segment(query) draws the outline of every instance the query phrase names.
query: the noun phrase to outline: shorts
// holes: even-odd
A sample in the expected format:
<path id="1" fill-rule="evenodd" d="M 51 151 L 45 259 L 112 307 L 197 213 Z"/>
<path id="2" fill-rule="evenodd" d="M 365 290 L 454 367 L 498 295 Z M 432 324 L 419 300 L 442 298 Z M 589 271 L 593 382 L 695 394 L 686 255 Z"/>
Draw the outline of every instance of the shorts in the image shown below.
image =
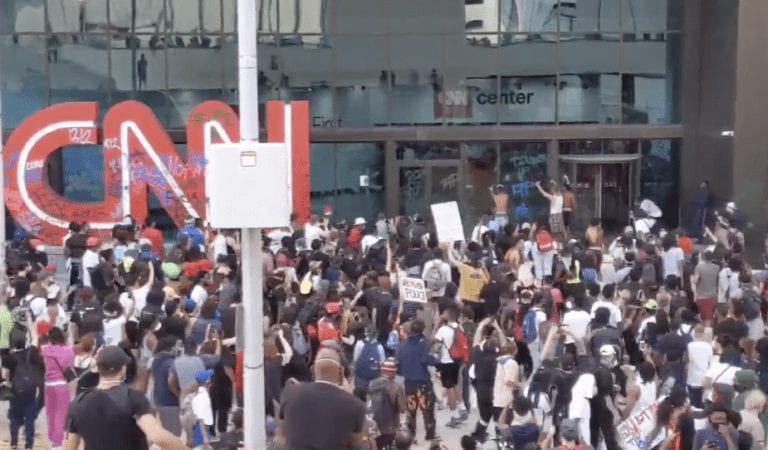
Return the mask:
<path id="1" fill-rule="evenodd" d="M 455 361 L 451 363 L 441 363 L 437 365 L 437 369 L 440 375 L 440 379 L 442 384 L 444 388 L 448 389 L 456 387 L 458 383 L 459 374 L 461 365 L 458 361 Z"/>
<path id="2" fill-rule="evenodd" d="M 563 233 L 565 230 L 563 215 L 562 213 L 556 213 L 554 214 L 550 214 L 549 219 L 550 231 L 553 233 Z"/>
<path id="3" fill-rule="evenodd" d="M 572 219 L 573 213 L 572 211 L 566 211 L 564 210 L 562 214 L 564 227 L 567 229 L 571 227 L 572 223 Z"/>
<path id="4" fill-rule="evenodd" d="M 700 298 L 696 300 L 696 303 L 701 320 L 709 322 L 713 319 L 716 303 L 716 299 L 712 297 L 707 298 Z"/>

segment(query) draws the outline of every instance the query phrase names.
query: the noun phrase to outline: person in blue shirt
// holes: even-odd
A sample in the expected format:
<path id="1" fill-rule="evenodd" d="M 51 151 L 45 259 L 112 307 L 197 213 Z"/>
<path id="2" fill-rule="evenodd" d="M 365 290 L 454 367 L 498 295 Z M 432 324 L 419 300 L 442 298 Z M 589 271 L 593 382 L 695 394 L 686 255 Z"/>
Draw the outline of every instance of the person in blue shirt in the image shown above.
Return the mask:
<path id="1" fill-rule="evenodd" d="M 192 430 L 192 448 L 197 449 L 210 444 L 210 437 L 207 428 L 213 425 L 213 415 L 212 411 L 211 400 L 208 389 L 210 385 L 210 381 L 214 370 L 208 369 L 195 373 L 195 380 L 198 386 L 197 392 L 194 396 L 191 403 L 192 410 L 196 419 L 196 422 Z"/>
<path id="2" fill-rule="evenodd" d="M 439 361 L 431 354 L 428 340 L 424 335 L 425 323 L 419 319 L 415 319 L 411 325 L 411 331 L 407 338 L 399 345 L 397 353 L 398 374 L 404 377 L 405 390 L 407 409 L 407 424 L 412 435 L 416 436 L 416 415 L 418 410 L 422 410 L 425 426 L 426 442 L 435 439 L 436 424 L 434 411 L 435 407 L 435 395 L 428 366 L 435 366 Z"/>
<path id="3" fill-rule="evenodd" d="M 185 221 L 185 225 L 179 232 L 179 234 L 185 234 L 189 237 L 190 245 L 197 246 L 204 250 L 205 241 L 204 236 L 201 230 L 195 226 L 195 219 L 190 218 Z M 178 235 L 177 238 L 178 241 Z"/>

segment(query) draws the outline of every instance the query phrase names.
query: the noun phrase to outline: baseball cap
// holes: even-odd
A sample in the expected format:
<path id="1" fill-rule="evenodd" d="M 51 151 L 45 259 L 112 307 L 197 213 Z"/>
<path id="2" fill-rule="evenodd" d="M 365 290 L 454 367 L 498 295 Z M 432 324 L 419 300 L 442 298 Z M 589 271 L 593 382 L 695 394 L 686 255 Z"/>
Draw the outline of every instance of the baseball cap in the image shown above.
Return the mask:
<path id="1" fill-rule="evenodd" d="M 183 307 L 184 305 L 184 311 L 188 313 L 192 313 L 196 309 L 197 305 L 195 301 L 189 297 L 185 297 Z"/>
<path id="2" fill-rule="evenodd" d="M 197 384 L 202 385 L 209 381 L 213 374 L 214 373 L 212 369 L 208 369 L 206 370 L 198 371 L 195 375 L 195 380 Z"/>
<path id="3" fill-rule="evenodd" d="M 574 441 L 578 439 L 579 435 L 577 422 L 572 419 L 563 419 L 560 425 L 560 433 L 563 438 L 569 441 Z"/>
<path id="4" fill-rule="evenodd" d="M 656 300 L 652 299 L 648 300 L 642 306 L 646 309 L 652 310 L 656 310 L 658 307 Z"/>
<path id="5" fill-rule="evenodd" d="M 130 362 L 130 358 L 126 354 L 121 347 L 112 345 L 102 347 L 97 356 L 97 366 L 100 371 L 115 371 L 120 369 Z"/>
<path id="6" fill-rule="evenodd" d="M 757 373 L 753 370 L 743 369 L 736 372 L 734 378 L 734 387 L 740 390 L 744 391 L 752 389 L 756 387 L 758 381 L 758 377 Z"/>
<path id="7" fill-rule="evenodd" d="M 616 352 L 615 348 L 611 345 L 605 345 L 601 346 L 599 351 L 601 356 L 615 356 Z"/>

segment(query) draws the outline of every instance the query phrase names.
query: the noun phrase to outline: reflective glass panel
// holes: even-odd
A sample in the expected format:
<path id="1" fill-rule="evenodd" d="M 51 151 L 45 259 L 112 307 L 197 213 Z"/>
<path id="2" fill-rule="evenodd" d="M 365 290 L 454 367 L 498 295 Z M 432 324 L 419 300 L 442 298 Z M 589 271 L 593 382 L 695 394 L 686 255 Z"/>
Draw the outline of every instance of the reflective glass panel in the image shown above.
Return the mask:
<path id="1" fill-rule="evenodd" d="M 0 36 L 0 60 L 5 62 L 13 60 L 13 64 L 0 64 L 0 69 L 2 76 L 3 127 L 7 129 L 16 126 L 27 116 L 43 108 L 49 104 L 49 91 L 47 67 L 47 49 L 44 35 L 19 35 L 14 37 L 10 36 Z"/>
<path id="2" fill-rule="evenodd" d="M 0 18 L 0 23 L 5 20 L 7 29 L 13 27 L 9 31 L 16 33 L 20 33 L 43 32 L 47 31 L 45 25 L 45 2 L 40 0 L 27 0 L 7 1 L 0 2 L 6 5 L 0 11 L 3 15 L 7 14 L 7 18 Z"/>
<path id="3" fill-rule="evenodd" d="M 621 102 L 620 93 L 620 42 L 619 35 L 610 35 L 602 34 L 599 40 L 590 35 L 563 35 L 559 51 L 561 65 L 558 92 L 558 122 L 563 123 L 619 123 Z"/>
<path id="4" fill-rule="evenodd" d="M 62 160 L 63 184 L 63 195 L 67 200 L 79 202 L 93 202 L 102 201 L 104 197 L 103 158 L 103 148 L 99 146 L 76 146 L 61 148 Z"/>
<path id="5" fill-rule="evenodd" d="M 557 1 L 542 2 L 531 0 L 501 0 L 498 2 L 500 11 L 499 21 L 501 33 L 523 33 L 554 32 L 558 30 L 558 21 L 566 20 L 562 15 L 558 13 L 558 8 Z M 492 5 L 495 2 L 484 2 Z"/>
<path id="6" fill-rule="evenodd" d="M 461 158 L 461 154 L 459 145 L 455 143 L 443 142 L 407 142 L 403 143 L 398 143 L 396 153 L 397 159 L 403 161 L 428 160 L 457 160 Z"/>
<path id="7" fill-rule="evenodd" d="M 400 167 L 399 172 L 400 185 L 399 196 L 400 214 L 411 216 L 415 214 L 419 214 L 423 215 L 427 210 L 428 206 L 427 184 L 427 176 L 426 171 L 430 168 L 424 167 Z"/>
<path id="8" fill-rule="evenodd" d="M 390 39 L 390 65 L 392 72 L 388 74 L 384 66 L 379 74 L 380 82 L 384 84 L 391 83 L 390 105 L 391 109 L 390 120 L 391 124 L 432 124 L 441 123 L 446 112 L 445 108 L 463 109 L 468 103 L 468 94 L 462 91 L 460 96 L 450 101 L 442 96 L 443 50 L 444 39 L 440 36 L 392 35 Z"/>
<path id="9" fill-rule="evenodd" d="M 465 12 L 465 5 L 463 1 L 406 0 L 387 0 L 389 11 L 389 23 L 390 31 L 393 35 L 404 33 L 450 33 L 457 34 L 462 32 L 466 29 Z"/>
<path id="10" fill-rule="evenodd" d="M 387 32 L 388 26 L 388 6 L 389 2 L 385 2 L 378 0 L 336 0 L 332 2 L 331 8 L 333 8 L 332 26 L 332 32 L 338 34 L 383 34 Z"/>
<path id="11" fill-rule="evenodd" d="M 318 214 L 322 214 L 324 207 L 329 206 L 333 207 L 335 203 L 336 186 L 335 173 L 336 155 L 335 146 L 332 144 L 312 144 L 310 152 L 310 200 L 312 213 Z"/>
<path id="12" fill-rule="evenodd" d="M 668 226 L 676 226 L 678 221 L 680 164 L 679 140 L 654 140 L 652 141 L 641 141 L 639 145 L 642 153 L 641 182 L 641 197 L 650 199 L 660 207 L 664 213 L 662 221 Z"/>
<path id="13" fill-rule="evenodd" d="M 538 191 L 535 186 L 536 181 L 546 181 L 546 142 L 502 142 L 500 147 L 499 174 L 500 182 L 505 188 L 509 196 L 509 213 L 510 219 L 518 223 L 535 221 L 537 217 L 548 214 L 549 203 Z"/>
<path id="14" fill-rule="evenodd" d="M 88 34 L 79 35 L 67 34 L 54 34 L 47 37 L 46 58 L 48 62 L 48 66 L 52 103 L 67 101 L 100 100 L 105 106 L 108 102 L 109 91 L 113 88 L 113 79 L 109 73 L 109 51 L 106 40 L 108 35 Z"/>
<path id="15" fill-rule="evenodd" d="M 385 207 L 384 188 L 384 155 L 383 146 L 375 143 L 350 143 L 337 145 L 337 165 L 336 169 L 337 199 L 334 216 L 351 221 L 358 217 L 364 217 L 369 223 L 374 221 L 378 213 L 383 212 Z"/>
<path id="16" fill-rule="evenodd" d="M 464 166 L 464 201 L 466 206 L 463 210 L 463 219 L 466 227 L 472 226 L 477 222 L 481 215 L 490 212 L 493 204 L 490 193 L 491 187 L 497 183 L 497 155 L 495 143 L 463 143 L 466 159 Z"/>
<path id="17" fill-rule="evenodd" d="M 389 52 L 386 37 L 370 36 L 339 35 L 334 38 L 333 47 L 333 57 L 335 68 L 333 84 L 336 88 L 336 111 L 339 116 L 333 118 L 342 121 L 343 126 L 363 127 L 368 126 L 379 126 L 386 123 L 387 99 L 388 88 L 386 83 L 381 83 L 381 73 L 387 66 Z"/>
<path id="18" fill-rule="evenodd" d="M 469 124 L 496 123 L 498 119 L 498 105 L 489 101 L 481 102 L 484 95 L 491 99 L 498 89 L 497 77 L 487 75 L 498 73 L 498 63 L 499 51 L 496 45 L 498 41 L 490 42 L 488 35 L 467 35 L 477 37 L 476 44 L 469 40 L 462 39 L 462 36 L 449 35 L 445 37 L 445 47 L 444 76 L 441 72 L 439 79 L 439 88 L 435 112 L 440 114 L 446 122 L 452 123 Z M 499 35 L 490 35 L 494 40 Z"/>
<path id="19" fill-rule="evenodd" d="M 632 40 L 636 35 L 625 36 L 623 47 L 622 106 L 623 122 L 634 124 L 660 124 L 677 123 L 680 119 L 679 99 L 681 88 L 682 35 L 677 33 L 653 35 L 653 39 Z"/>
<path id="20" fill-rule="evenodd" d="M 557 5 L 553 5 L 550 14 L 556 17 L 560 22 L 560 31 L 569 32 L 573 31 L 602 33 L 607 32 L 616 32 L 620 30 L 620 14 L 621 6 L 620 1 L 612 0 L 560 0 Z M 533 5 L 541 2 L 527 0 L 522 3 Z"/>
<path id="21" fill-rule="evenodd" d="M 497 98 L 478 98 L 478 101 L 494 102 L 498 104 L 500 120 L 502 124 L 528 123 L 554 123 L 556 119 L 556 96 L 558 91 L 556 77 L 557 69 L 557 35 L 540 35 L 536 37 L 529 35 L 509 35 L 509 39 L 501 45 L 499 59 L 501 79 L 500 92 Z M 519 62 L 526 61 L 525 65 Z"/>
<path id="22" fill-rule="evenodd" d="M 622 6 L 622 31 L 635 33 L 662 32 L 668 30 L 682 30 L 683 10 L 682 0 L 621 0 Z"/>

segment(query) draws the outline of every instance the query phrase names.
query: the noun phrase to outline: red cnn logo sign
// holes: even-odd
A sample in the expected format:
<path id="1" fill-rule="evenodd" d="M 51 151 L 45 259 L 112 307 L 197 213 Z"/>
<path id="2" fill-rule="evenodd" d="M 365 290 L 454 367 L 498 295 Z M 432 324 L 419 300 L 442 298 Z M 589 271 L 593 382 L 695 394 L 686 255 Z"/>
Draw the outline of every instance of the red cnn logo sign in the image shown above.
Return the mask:
<path id="1" fill-rule="evenodd" d="M 49 244 L 59 245 L 71 221 L 88 222 L 94 230 L 106 235 L 129 214 L 140 224 L 148 215 L 148 189 L 152 190 L 171 219 L 180 227 L 188 216 L 206 218 L 205 174 L 205 148 L 208 143 L 235 142 L 239 141 L 239 120 L 233 109 L 221 101 L 207 101 L 194 108 L 187 120 L 187 158 L 183 159 L 176 151 L 171 139 L 148 107 L 136 101 L 125 101 L 112 106 L 104 117 L 101 137 L 96 126 L 98 111 L 96 102 L 82 102 L 53 105 L 30 116 L 12 133 L 4 147 L 5 192 L 6 206 L 17 223 Z M 94 145 L 100 142 L 103 146 L 104 162 L 104 201 L 90 203 L 80 203 L 69 201 L 51 189 L 44 176 L 47 157 L 63 146 Z M 269 143 L 291 141 L 292 155 L 293 208 L 300 220 L 306 219 L 309 214 L 309 102 L 291 102 L 291 136 L 284 136 L 285 124 L 284 102 L 267 102 L 266 124 Z"/>

